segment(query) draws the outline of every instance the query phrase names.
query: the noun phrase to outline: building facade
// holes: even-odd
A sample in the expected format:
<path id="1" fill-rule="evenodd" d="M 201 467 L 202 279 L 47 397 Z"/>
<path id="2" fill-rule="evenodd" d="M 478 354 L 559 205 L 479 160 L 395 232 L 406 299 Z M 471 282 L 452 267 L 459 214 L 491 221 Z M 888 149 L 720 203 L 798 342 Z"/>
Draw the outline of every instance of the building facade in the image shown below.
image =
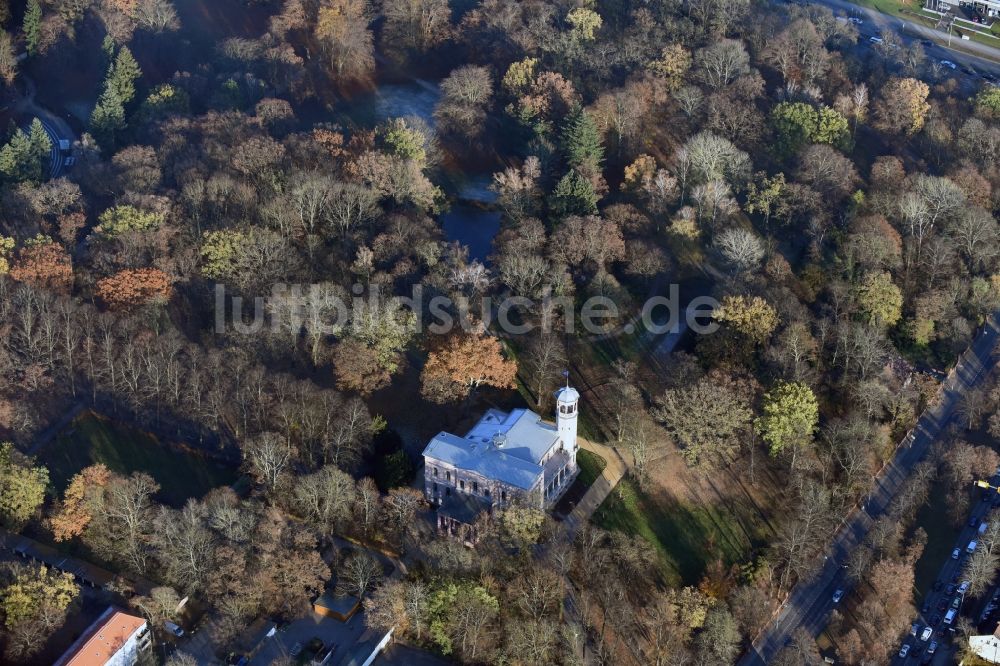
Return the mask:
<path id="1" fill-rule="evenodd" d="M 109 607 L 67 651 L 55 664 L 55 666 L 132 666 L 151 650 L 151 634 L 146 620 L 113 607 Z"/>
<path id="2" fill-rule="evenodd" d="M 562 495 L 578 474 L 577 457 L 577 431 L 579 392 L 568 386 L 557 391 L 555 424 L 548 423 L 532 410 L 516 409 L 508 413 L 493 409 L 488 410 L 463 438 L 444 431 L 433 437 L 423 452 L 424 462 L 425 496 L 438 510 L 438 528 L 450 534 L 456 534 L 465 526 L 471 526 L 478 515 L 495 507 L 517 502 L 543 509 L 551 507 Z"/>

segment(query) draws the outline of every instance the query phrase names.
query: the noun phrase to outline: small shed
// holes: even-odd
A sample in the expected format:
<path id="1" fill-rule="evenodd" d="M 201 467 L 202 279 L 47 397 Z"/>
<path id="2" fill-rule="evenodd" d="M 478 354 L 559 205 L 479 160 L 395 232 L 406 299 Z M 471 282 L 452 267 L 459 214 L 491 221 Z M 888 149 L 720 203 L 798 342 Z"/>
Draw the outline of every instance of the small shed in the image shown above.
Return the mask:
<path id="1" fill-rule="evenodd" d="M 333 590 L 327 590 L 313 602 L 313 608 L 314 612 L 325 617 L 330 617 L 346 623 L 360 608 L 360 600 L 354 596 L 338 594 Z"/>

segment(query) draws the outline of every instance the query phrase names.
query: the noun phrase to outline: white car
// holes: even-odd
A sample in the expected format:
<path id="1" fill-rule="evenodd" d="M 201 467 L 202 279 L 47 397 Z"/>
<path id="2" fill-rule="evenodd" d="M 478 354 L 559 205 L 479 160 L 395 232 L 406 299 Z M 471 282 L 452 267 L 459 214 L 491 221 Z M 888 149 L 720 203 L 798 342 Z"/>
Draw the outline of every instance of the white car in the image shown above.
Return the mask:
<path id="1" fill-rule="evenodd" d="M 884 41 L 881 37 L 877 36 L 873 36 L 869 38 L 869 42 L 876 44 L 880 44 Z"/>
<path id="2" fill-rule="evenodd" d="M 906 658 L 909 652 L 910 648 L 910 644 L 903 644 L 899 651 L 898 656 L 901 658 Z"/>
<path id="3" fill-rule="evenodd" d="M 968 590 L 970 585 L 970 581 L 963 581 L 957 590 L 958 595 L 965 595 Z"/>
<path id="4" fill-rule="evenodd" d="M 854 24 L 859 25 L 863 24 L 863 20 L 861 18 L 855 17 L 849 17 L 848 20 L 849 21 Z"/>
<path id="5" fill-rule="evenodd" d="M 834 603 L 839 603 L 842 599 L 844 595 L 844 590 L 838 588 L 833 595 L 832 599 Z"/>
<path id="6" fill-rule="evenodd" d="M 933 633 L 933 629 L 928 626 L 923 631 L 920 636 L 920 640 L 925 642 L 930 639 Z"/>
<path id="7" fill-rule="evenodd" d="M 952 559 L 957 560 L 959 559 L 961 552 L 959 548 L 955 548 L 952 552 L 951 557 Z"/>
<path id="8" fill-rule="evenodd" d="M 949 68 L 953 70 L 955 70 L 957 67 L 955 63 L 948 60 L 942 60 L 938 62 L 941 66 Z"/>

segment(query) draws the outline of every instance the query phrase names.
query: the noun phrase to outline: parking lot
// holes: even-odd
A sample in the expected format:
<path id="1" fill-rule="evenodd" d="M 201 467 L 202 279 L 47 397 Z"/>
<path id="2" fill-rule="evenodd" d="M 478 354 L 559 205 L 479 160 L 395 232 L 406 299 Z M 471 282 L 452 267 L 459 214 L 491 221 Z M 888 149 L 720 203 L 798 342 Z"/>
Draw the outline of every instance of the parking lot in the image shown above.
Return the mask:
<path id="1" fill-rule="evenodd" d="M 301 649 L 299 657 L 305 657 L 305 647 L 315 638 L 319 638 L 326 647 L 332 644 L 337 646 L 327 663 L 335 665 L 341 662 L 352 650 L 355 644 L 365 631 L 363 612 L 359 612 L 345 622 L 313 613 L 306 617 L 295 621 L 280 629 L 270 638 L 266 639 L 260 649 L 250 662 L 250 666 L 266 666 L 282 655 L 293 655 L 298 645 Z"/>

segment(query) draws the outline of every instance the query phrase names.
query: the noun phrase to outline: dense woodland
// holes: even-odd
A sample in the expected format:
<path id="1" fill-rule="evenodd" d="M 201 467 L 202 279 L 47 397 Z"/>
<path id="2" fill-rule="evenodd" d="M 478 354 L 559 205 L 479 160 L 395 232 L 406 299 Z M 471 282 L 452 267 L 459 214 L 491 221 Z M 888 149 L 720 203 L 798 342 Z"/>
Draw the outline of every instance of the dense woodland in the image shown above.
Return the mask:
<path id="1" fill-rule="evenodd" d="M 367 623 L 466 663 L 505 663 L 732 664 L 796 580 L 810 577 L 828 537 L 936 393 L 935 369 L 946 369 L 1000 304 L 1000 124 L 1000 89 L 975 87 L 927 61 L 920 45 L 861 47 L 854 26 L 817 7 L 744 0 L 661 2 L 547 0 L 250 0 L 218 4 L 262 20 L 253 35 L 222 25 L 204 54 L 187 38 L 206 27 L 182 20 L 190 0 L 62 0 L 1 2 L 0 72 L 9 109 L 25 109 L 30 94 L 45 103 L 75 65 L 101 72 L 86 112 L 73 115 L 75 165 L 58 179 L 48 178 L 51 141 L 32 111 L 10 116 L 0 155 L 0 441 L 0 519 L 7 528 L 76 549 L 127 577 L 142 576 L 158 588 L 129 602 L 155 621 L 168 618 L 179 596 L 202 602 L 230 641 L 257 616 L 295 618 L 334 574 L 341 589 L 365 597 Z M 476 548 L 434 538 L 420 491 L 380 488 L 370 478 L 376 439 L 389 429 L 434 432 L 492 404 L 518 405 L 517 389 L 543 414 L 566 366 L 583 386 L 590 436 L 626 451 L 635 483 L 649 490 L 665 475 L 730 476 L 751 488 L 779 488 L 765 512 L 774 532 L 737 562 L 719 561 L 683 587 L 668 584 L 647 539 L 589 526 L 573 535 L 539 511 L 515 506 L 485 518 Z M 955 432 L 932 463 L 923 463 L 850 563 L 856 612 L 830 624 L 843 664 L 882 664 L 913 615 L 913 578 L 927 535 L 912 525 L 938 474 L 963 485 L 997 465 L 997 454 Z M 253 480 L 247 493 L 220 488 L 179 508 L 158 503 L 154 478 L 90 466 L 61 489 L 27 452 L 49 426 L 79 402 L 240 468 Z M 646 352 L 596 361 L 586 334 L 563 332 L 574 313 L 548 308 L 543 297 L 611 296 L 628 317 L 668 284 L 693 276 L 708 277 L 720 328 L 654 364 Z M 76 606 L 77 585 L 45 569 L 3 564 L 0 568 L 0 615 L 5 659 L 29 664 Z M 558 321 L 553 331 L 509 336 L 486 320 L 442 336 L 419 329 L 414 313 L 383 299 L 329 329 L 319 325 L 354 285 L 408 297 L 416 286 L 480 312 L 483 297 L 525 296 L 536 304 L 519 312 L 522 322 Z M 456 201 L 446 175 L 487 165 L 503 223 L 485 263 L 445 236 L 437 217 Z M 381 81 L 440 79 L 440 96 L 431 119 L 392 117 L 373 126 L 332 122 L 333 112 Z M 215 331 L 217 283 L 249 304 L 279 283 L 317 284 L 297 304 L 271 300 L 262 332 Z M 333 540 L 343 536 L 396 553 L 409 563 L 409 575 L 383 581 L 381 568 L 366 554 L 337 555 Z M 962 402 L 964 425 L 1000 435 L 1000 391 L 988 388 Z M 814 640 L 798 635 L 774 663 L 820 663 Z M 975 561 L 979 591 L 995 579 L 1000 549 Z M 951 507 L 959 522 L 969 497 Z"/>

